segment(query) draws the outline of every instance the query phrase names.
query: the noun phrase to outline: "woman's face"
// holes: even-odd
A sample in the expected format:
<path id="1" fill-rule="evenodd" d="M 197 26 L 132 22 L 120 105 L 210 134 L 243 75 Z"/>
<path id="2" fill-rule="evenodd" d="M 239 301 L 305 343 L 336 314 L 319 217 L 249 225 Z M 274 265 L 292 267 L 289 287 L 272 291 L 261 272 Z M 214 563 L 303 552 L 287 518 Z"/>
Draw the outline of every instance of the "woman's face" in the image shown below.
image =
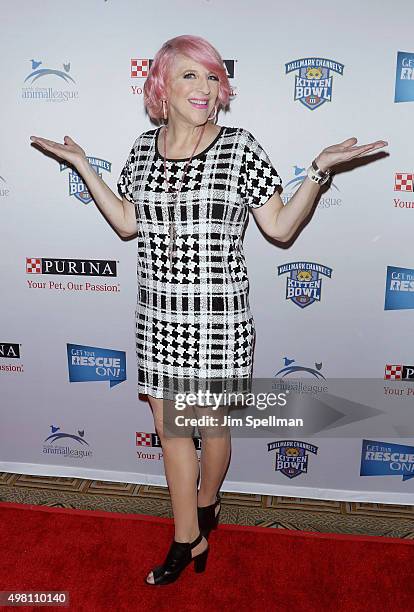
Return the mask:
<path id="1" fill-rule="evenodd" d="M 202 125 L 213 112 L 219 90 L 219 79 L 213 72 L 209 72 L 205 67 L 186 56 L 177 53 L 174 59 L 167 88 L 167 107 L 169 120 L 179 119 L 194 126 Z"/>

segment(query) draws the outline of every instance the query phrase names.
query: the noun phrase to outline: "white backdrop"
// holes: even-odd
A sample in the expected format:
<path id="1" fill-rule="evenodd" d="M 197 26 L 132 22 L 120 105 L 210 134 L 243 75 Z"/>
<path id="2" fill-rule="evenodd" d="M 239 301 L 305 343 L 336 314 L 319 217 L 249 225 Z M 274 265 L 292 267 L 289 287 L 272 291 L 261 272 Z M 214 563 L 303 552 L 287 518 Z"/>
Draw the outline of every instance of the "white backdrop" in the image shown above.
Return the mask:
<path id="1" fill-rule="evenodd" d="M 414 268 L 412 248 L 413 207 L 395 205 L 395 198 L 410 201 L 410 194 L 394 192 L 395 173 L 414 171 L 411 152 L 413 105 L 393 103 L 397 52 L 414 50 L 412 35 L 414 7 L 409 0 L 379 5 L 373 0 L 338 3 L 320 0 L 316 8 L 305 1 L 161 0 L 156 3 L 123 0 L 19 1 L 1 3 L 0 61 L 2 68 L 0 177 L 2 314 L 0 324 L 0 377 L 1 387 L 0 470 L 20 473 L 82 477 L 102 480 L 165 484 L 161 451 L 153 434 L 154 428 L 148 403 L 137 399 L 134 318 L 136 294 L 136 241 L 122 241 L 91 201 L 70 195 L 70 171 L 29 145 L 32 134 L 60 141 L 68 134 L 83 146 L 88 156 L 101 160 L 102 179 L 116 192 L 116 182 L 134 140 L 142 132 L 153 127 L 144 113 L 142 87 L 146 78 L 131 76 L 131 59 L 151 59 L 166 39 L 188 33 L 206 37 L 228 62 L 235 94 L 229 114 L 220 114 L 218 124 L 244 127 L 253 133 L 270 156 L 283 181 L 285 202 L 295 192 L 290 183 L 325 146 L 355 135 L 361 143 L 387 139 L 390 155 L 335 176 L 333 186 L 324 194 L 312 220 L 289 249 L 278 248 L 262 235 L 251 216 L 244 244 L 250 279 L 250 301 L 257 327 L 255 376 L 272 378 L 283 366 L 286 357 L 305 367 L 319 369 L 326 378 L 384 378 L 385 364 L 413 364 L 412 307 L 384 311 L 387 266 Z M 294 440 L 316 445 L 317 453 L 308 453 L 307 469 L 290 478 L 275 468 L 275 451 L 268 452 L 268 444 L 281 439 L 276 431 L 267 438 L 233 439 L 232 462 L 222 490 L 330 499 L 414 503 L 414 480 L 403 480 L 399 467 L 394 475 L 360 476 L 362 440 L 372 438 L 365 421 L 356 437 L 337 436 Z M 126 380 L 111 387 L 108 381 L 69 382 L 67 344 L 126 353 Z M 286 73 L 285 64 L 301 58 L 325 58 L 344 66 L 343 74 L 332 71 L 332 98 L 313 110 L 294 98 L 296 71 Z M 278 266 L 292 262 L 314 262 L 333 269 L 331 279 L 323 276 L 321 300 L 302 309 L 285 297 L 287 275 L 278 275 Z M 386 396 L 391 413 L 397 404 L 412 408 L 409 382 L 383 381 L 391 390 L 402 389 L 401 396 Z M 114 275 L 85 276 L 90 260 L 111 261 Z M 414 447 L 414 438 L 373 438 L 384 446 L 398 443 Z M 70 271 L 60 260 L 78 260 Z M 47 275 L 47 260 L 59 260 Z"/>

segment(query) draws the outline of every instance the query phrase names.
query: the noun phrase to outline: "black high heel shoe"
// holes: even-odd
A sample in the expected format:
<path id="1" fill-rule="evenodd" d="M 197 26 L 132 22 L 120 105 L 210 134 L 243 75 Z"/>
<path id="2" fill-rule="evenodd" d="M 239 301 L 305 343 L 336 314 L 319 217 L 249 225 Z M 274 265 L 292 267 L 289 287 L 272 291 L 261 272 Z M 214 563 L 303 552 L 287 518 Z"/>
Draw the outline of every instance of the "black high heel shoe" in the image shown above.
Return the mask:
<path id="1" fill-rule="evenodd" d="M 212 530 L 217 528 L 219 519 L 219 515 L 221 510 L 221 498 L 218 493 L 216 496 L 216 501 L 212 504 L 208 506 L 202 507 L 197 508 L 198 517 L 198 521 L 201 534 L 202 534 L 207 540 Z M 216 515 L 216 508 L 220 503 L 220 508 Z"/>
<path id="2" fill-rule="evenodd" d="M 169 551 L 163 564 L 154 568 L 152 571 L 154 579 L 154 583 L 149 582 L 144 578 L 145 583 L 152 586 L 168 584 L 173 582 L 178 579 L 181 573 L 187 565 L 194 561 L 194 568 L 196 573 L 202 573 L 205 569 L 209 550 L 208 546 L 202 553 L 192 557 L 191 550 L 197 546 L 202 541 L 203 537 L 201 531 L 197 538 L 192 543 L 185 543 L 173 541 L 170 547 Z"/>

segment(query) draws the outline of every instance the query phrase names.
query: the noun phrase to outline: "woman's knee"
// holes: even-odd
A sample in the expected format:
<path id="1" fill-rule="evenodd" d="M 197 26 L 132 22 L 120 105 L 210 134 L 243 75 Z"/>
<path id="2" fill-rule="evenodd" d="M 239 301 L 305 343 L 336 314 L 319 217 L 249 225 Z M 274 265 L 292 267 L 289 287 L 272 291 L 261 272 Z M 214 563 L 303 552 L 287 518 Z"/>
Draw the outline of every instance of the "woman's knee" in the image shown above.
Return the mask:
<path id="1" fill-rule="evenodd" d="M 194 428 L 192 425 L 184 427 L 174 425 L 172 401 L 161 399 L 148 396 L 148 398 L 153 415 L 155 429 L 162 445 L 166 442 L 172 439 L 183 438 L 187 438 L 192 439 L 194 435 Z"/>
<path id="2" fill-rule="evenodd" d="M 196 406 L 195 410 L 197 418 L 199 421 L 198 429 L 202 439 L 215 438 L 230 438 L 230 428 L 227 421 L 228 413 L 228 406 L 219 406 L 218 408 L 214 408 L 203 406 Z"/>

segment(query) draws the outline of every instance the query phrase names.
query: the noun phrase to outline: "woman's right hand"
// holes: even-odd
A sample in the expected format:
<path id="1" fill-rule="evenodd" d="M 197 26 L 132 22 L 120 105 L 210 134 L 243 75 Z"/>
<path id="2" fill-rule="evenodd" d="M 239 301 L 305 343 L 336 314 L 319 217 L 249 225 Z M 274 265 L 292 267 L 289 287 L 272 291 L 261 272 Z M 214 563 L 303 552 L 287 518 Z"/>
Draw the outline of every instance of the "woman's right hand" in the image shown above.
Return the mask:
<path id="1" fill-rule="evenodd" d="M 85 151 L 72 139 L 68 136 L 64 136 L 64 144 L 62 144 L 43 138 L 35 136 L 31 136 L 30 139 L 33 143 L 38 144 L 41 148 L 54 154 L 58 157 L 70 163 L 76 168 L 86 157 Z"/>

